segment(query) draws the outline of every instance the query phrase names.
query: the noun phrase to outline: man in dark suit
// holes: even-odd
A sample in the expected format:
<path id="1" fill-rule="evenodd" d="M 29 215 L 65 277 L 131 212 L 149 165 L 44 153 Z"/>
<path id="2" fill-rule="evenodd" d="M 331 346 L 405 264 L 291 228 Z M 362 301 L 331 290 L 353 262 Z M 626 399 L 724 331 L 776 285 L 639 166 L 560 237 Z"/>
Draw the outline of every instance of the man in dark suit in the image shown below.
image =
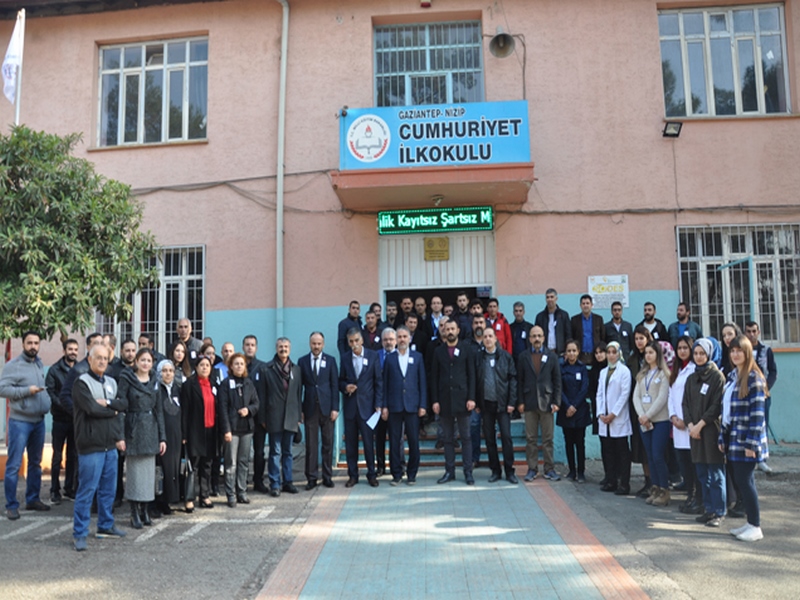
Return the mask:
<path id="1" fill-rule="evenodd" d="M 330 488 L 334 487 L 332 476 L 333 440 L 335 424 L 339 411 L 338 377 L 336 360 L 331 355 L 324 353 L 324 335 L 320 332 L 313 332 L 309 339 L 310 353 L 300 358 L 298 364 L 301 370 L 303 389 L 303 413 L 305 429 L 306 452 L 305 473 L 307 481 L 306 490 L 312 490 L 317 486 L 319 478 L 319 440 L 321 434 L 322 446 L 322 482 L 324 486 Z"/>
<path id="2" fill-rule="evenodd" d="M 343 355 L 339 378 L 339 388 L 344 397 L 345 441 L 348 470 L 348 480 L 345 487 L 353 487 L 358 481 L 358 435 L 361 435 L 368 472 L 367 476 L 370 486 L 377 487 L 378 481 L 375 469 L 374 444 L 373 430 L 367 423 L 374 413 L 380 412 L 383 406 L 383 381 L 378 353 L 364 347 L 360 328 L 352 328 L 347 333 L 347 343 L 351 349 Z"/>
<path id="3" fill-rule="evenodd" d="M 445 474 L 436 482 L 442 484 L 455 479 L 454 429 L 457 422 L 462 439 L 462 456 L 465 479 L 468 485 L 474 485 L 473 473 L 472 448 L 470 436 L 470 412 L 475 409 L 476 384 L 475 359 L 473 353 L 464 342 L 459 343 L 459 326 L 455 319 L 446 323 L 444 327 L 445 344 L 438 347 L 435 352 L 432 363 L 431 405 L 433 412 L 439 416 L 442 429 L 445 454 Z"/>
<path id="4" fill-rule="evenodd" d="M 538 447 L 537 443 L 540 427 L 544 460 L 544 478 L 556 481 L 561 479 L 554 469 L 553 440 L 554 432 L 554 413 L 558 411 L 561 403 L 561 376 L 557 354 L 545 347 L 544 331 L 537 325 L 530 330 L 530 351 L 522 353 L 519 357 L 517 366 L 518 386 L 518 412 L 524 413 L 526 430 L 526 458 L 528 465 L 528 471 L 525 477 L 526 482 L 533 481 L 537 475 L 538 465 Z"/>
<path id="5" fill-rule="evenodd" d="M 623 308 L 622 303 L 618 301 L 614 301 L 611 306 L 612 319 L 605 323 L 605 342 L 617 341 L 620 345 L 621 355 L 626 358 L 630 355 L 633 342 L 633 328 L 632 324 L 622 319 Z"/>
<path id="6" fill-rule="evenodd" d="M 410 313 L 406 318 L 405 326 L 408 328 L 411 338 L 409 348 L 423 355 L 423 360 L 426 355 L 428 343 L 431 337 L 428 332 L 420 328 L 420 319 L 416 313 Z"/>
<path id="7" fill-rule="evenodd" d="M 396 486 L 401 482 L 403 466 L 403 432 L 404 426 L 408 440 L 409 456 L 407 471 L 407 484 L 414 485 L 420 462 L 419 437 L 420 419 L 426 415 L 427 393 L 424 360 L 419 352 L 409 349 L 411 335 L 407 326 L 402 326 L 397 329 L 397 351 L 387 355 L 383 367 L 385 402 L 381 417 L 389 423 L 391 485 Z"/>
<path id="8" fill-rule="evenodd" d="M 380 477 L 386 473 L 386 444 L 388 437 L 388 423 L 385 419 L 380 419 L 374 429 L 375 445 L 376 471 L 377 476 Z M 382 347 L 377 351 L 380 361 L 381 371 L 384 367 L 386 357 L 395 351 L 397 343 L 396 330 L 391 327 L 385 327 L 381 334 L 381 339 Z"/>
<path id="9" fill-rule="evenodd" d="M 266 468 L 265 447 L 266 449 L 267 435 L 266 426 L 261 422 L 264 416 L 262 412 L 255 426 L 253 437 L 253 478 L 254 490 L 265 494 L 269 493 L 269 488 L 265 483 L 264 476 Z M 256 388 L 259 398 L 260 406 L 266 406 L 266 389 L 262 374 L 264 363 L 256 357 L 258 346 L 257 336 L 249 334 L 242 339 L 242 354 L 244 354 L 248 373 Z"/>
<path id="10" fill-rule="evenodd" d="M 605 336 L 605 328 L 603 320 L 601 316 L 592 312 L 593 306 L 593 300 L 590 294 L 583 294 L 580 299 L 581 313 L 574 315 L 571 320 L 571 324 L 572 336 L 579 344 L 580 349 L 579 360 L 586 365 L 591 364 L 594 348 L 600 341 L 606 341 Z"/>

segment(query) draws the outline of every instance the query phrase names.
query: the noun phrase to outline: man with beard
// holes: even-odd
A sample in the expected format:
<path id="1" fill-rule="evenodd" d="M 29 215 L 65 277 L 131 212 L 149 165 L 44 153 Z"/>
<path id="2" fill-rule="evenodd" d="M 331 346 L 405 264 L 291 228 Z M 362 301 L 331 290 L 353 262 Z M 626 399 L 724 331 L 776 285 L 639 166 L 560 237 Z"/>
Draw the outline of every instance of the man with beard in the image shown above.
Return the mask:
<path id="1" fill-rule="evenodd" d="M 434 413 L 439 415 L 442 428 L 445 453 L 445 473 L 436 483 L 444 484 L 455 479 L 455 463 L 454 432 L 456 424 L 462 436 L 462 455 L 465 480 L 468 485 L 475 485 L 472 470 L 472 446 L 470 437 L 469 416 L 475 405 L 476 376 L 474 355 L 464 342 L 459 343 L 459 329 L 456 320 L 446 322 L 444 331 L 446 344 L 438 347 L 435 351 L 432 364 L 431 406 Z"/>
<path id="2" fill-rule="evenodd" d="M 655 318 L 656 312 L 656 305 L 650 301 L 644 303 L 644 319 L 636 326 L 641 325 L 648 329 L 653 337 L 657 341 L 669 341 L 668 331 L 661 320 Z"/>
<path id="3" fill-rule="evenodd" d="M 543 330 L 545 337 L 545 347 L 556 352 L 559 355 L 563 354 L 566 346 L 566 341 L 572 337 L 570 317 L 567 312 L 560 308 L 557 303 L 558 299 L 558 292 L 553 288 L 548 288 L 545 295 L 546 305 L 544 310 L 537 314 L 534 323 Z"/>
<path id="4" fill-rule="evenodd" d="M 365 325 L 362 331 L 365 346 L 370 349 L 376 351 L 381 349 L 381 330 L 378 325 L 378 314 L 371 312 L 367 312 L 365 315 Z"/>
<path id="5" fill-rule="evenodd" d="M 486 327 L 485 318 L 482 313 L 473 312 L 471 328 L 472 336 L 467 337 L 464 341 L 468 348 L 471 352 L 477 368 L 480 353 L 483 349 L 483 337 Z M 480 449 L 482 426 L 482 419 L 480 411 L 473 410 L 470 415 L 470 435 L 472 443 L 472 452 L 473 468 L 478 468 L 480 460 Z"/>
<path id="6" fill-rule="evenodd" d="M 487 327 L 493 329 L 498 342 L 502 349 L 509 353 L 512 353 L 512 342 L 510 325 L 504 315 L 499 312 L 499 302 L 497 298 L 490 298 L 487 303 L 486 315 L 485 313 Z"/>
<path id="7" fill-rule="evenodd" d="M 61 359 L 49 368 L 45 382 L 46 388 L 51 400 L 51 412 L 53 417 L 52 430 L 52 442 L 51 481 L 50 498 L 51 504 L 58 505 L 62 500 L 60 480 L 61 466 L 63 454 L 66 448 L 66 463 L 64 487 L 64 496 L 74 499 L 77 480 L 77 455 L 75 445 L 72 413 L 65 410 L 59 402 L 59 394 L 70 369 L 76 364 L 79 348 L 77 340 L 68 338 L 63 344 L 63 355 Z"/>
<path id="8" fill-rule="evenodd" d="M 348 352 L 347 332 L 353 328 L 362 329 L 362 321 L 360 315 L 360 304 L 357 300 L 353 300 L 349 303 L 348 314 L 338 325 L 337 346 L 340 359 Z"/>
<path id="9" fill-rule="evenodd" d="M 681 337 L 688 336 L 695 340 L 699 339 L 703 337 L 702 330 L 699 324 L 690 319 L 690 309 L 687 303 L 681 301 L 677 307 L 676 315 L 677 321 L 670 324 L 668 330 L 669 340 L 673 347 L 677 349 L 677 343 Z"/>
<path id="10" fill-rule="evenodd" d="M 0 381 L 0 396 L 7 398 L 9 403 L 9 412 L 7 436 L 8 454 L 4 482 L 7 517 L 11 520 L 19 519 L 19 502 L 17 498 L 18 474 L 22 464 L 23 455 L 27 450 L 28 462 L 26 481 L 26 510 L 47 511 L 51 508 L 40 500 L 41 464 L 45 435 L 44 417 L 50 409 L 51 401 L 46 389 L 43 365 L 38 356 L 40 337 L 36 331 L 26 331 L 22 337 L 23 353 L 10 361 L 4 367 Z"/>
<path id="11" fill-rule="evenodd" d="M 626 360 L 630 354 L 634 337 L 632 324 L 622 319 L 623 309 L 622 303 L 618 301 L 614 301 L 611 306 L 612 319 L 605 323 L 605 328 L 606 342 L 617 341 L 620 345 L 621 354 Z"/>
<path id="12" fill-rule="evenodd" d="M 386 444 L 388 436 L 388 421 L 381 418 L 376 425 L 374 430 L 376 461 L 376 473 L 379 478 L 386 473 Z M 396 329 L 388 327 L 383 330 L 381 337 L 382 341 L 382 347 L 377 351 L 379 358 L 381 370 L 383 370 L 387 356 L 395 352 L 397 341 Z"/>

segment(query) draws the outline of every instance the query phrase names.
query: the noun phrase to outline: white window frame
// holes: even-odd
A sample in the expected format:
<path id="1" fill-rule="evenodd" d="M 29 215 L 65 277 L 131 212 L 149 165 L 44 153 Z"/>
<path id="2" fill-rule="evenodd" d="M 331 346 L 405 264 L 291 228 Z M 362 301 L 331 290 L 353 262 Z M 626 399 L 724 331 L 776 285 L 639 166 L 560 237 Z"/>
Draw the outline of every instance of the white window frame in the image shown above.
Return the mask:
<path id="1" fill-rule="evenodd" d="M 208 60 L 191 60 L 191 42 L 204 42 L 208 45 L 208 35 L 183 38 L 154 40 L 136 43 L 106 45 L 99 47 L 98 106 L 98 123 L 96 141 L 98 147 L 112 147 L 148 144 L 160 144 L 179 141 L 207 140 L 208 94 L 206 90 L 206 115 L 203 126 L 203 136 L 189 138 L 190 94 L 190 74 L 193 67 L 206 66 L 206 86 L 208 86 Z M 161 139 L 156 141 L 145 141 L 145 94 L 147 73 L 162 72 Z M 119 75 L 119 92 L 116 143 L 111 144 L 105 139 L 103 82 L 105 76 L 110 76 Z M 181 101 L 182 123 L 181 136 L 170 136 L 170 74 L 177 71 L 184 72 Z M 137 140 L 125 141 L 126 98 L 128 82 L 133 75 L 138 75 L 137 128 Z M 121 66 L 104 70 L 104 52 L 118 50 L 122 53 L 139 48 L 142 54 L 141 65 L 136 67 Z M 185 58 L 183 62 L 168 63 L 166 54 L 170 44 L 185 43 Z M 147 64 L 145 60 L 147 47 L 163 43 L 163 51 L 160 63 Z"/>
<path id="2" fill-rule="evenodd" d="M 676 238 L 681 299 L 689 304 L 694 320 L 700 323 L 704 334 L 719 337 L 722 322 L 734 322 L 742 328 L 752 315 L 761 326 L 763 340 L 773 346 L 800 346 L 800 299 L 787 297 L 792 287 L 797 297 L 800 275 L 800 224 L 776 224 L 699 226 L 680 226 L 676 228 Z M 784 240 L 784 246 L 774 242 L 773 252 L 759 252 L 754 239 L 756 235 L 772 236 L 773 241 L 779 237 Z M 754 263 L 752 270 L 756 278 L 755 286 L 751 284 L 748 258 Z M 712 289 L 720 284 L 716 300 L 711 297 Z M 781 269 L 783 262 L 793 263 L 793 268 Z M 744 261 L 737 265 L 719 268 L 737 261 Z M 791 283 L 785 279 L 798 273 Z M 754 286 L 756 296 L 755 301 L 750 294 Z M 696 277 L 696 288 L 689 282 Z"/>
<path id="3" fill-rule="evenodd" d="M 690 9 L 660 10 L 657 15 L 678 14 L 680 33 L 676 35 L 659 35 L 659 41 L 680 41 L 681 49 L 684 101 L 687 115 L 667 115 L 668 118 L 695 117 L 717 117 L 714 93 L 714 75 L 712 65 L 711 40 L 730 38 L 731 60 L 736 109 L 734 114 L 718 115 L 722 117 L 744 117 L 758 115 L 791 114 L 791 98 L 789 76 L 789 57 L 787 53 L 786 25 L 784 4 L 780 3 L 767 4 L 741 5 Z M 759 9 L 778 8 L 780 31 L 768 31 L 769 34 L 779 33 L 781 37 L 781 49 L 783 60 L 783 80 L 786 108 L 784 112 L 766 112 L 764 93 L 757 92 L 764 89 L 764 77 L 761 47 L 761 37 L 762 33 L 759 22 Z M 739 61 L 739 54 L 737 42 L 742 40 L 751 40 L 753 44 L 755 69 L 757 110 L 745 112 L 743 108 Z M 688 47 L 690 43 L 702 43 L 704 60 L 707 112 L 694 114 L 692 103 L 691 78 Z M 755 26 L 754 34 L 735 33 L 734 28 L 734 11 L 753 10 Z M 704 34 L 686 34 L 684 30 L 684 15 L 703 14 Z M 711 32 L 710 17 L 725 14 L 727 28 L 726 32 Z"/>
<path id="4" fill-rule="evenodd" d="M 155 337 L 155 349 L 164 354 L 176 335 L 176 319 L 189 316 L 189 294 L 190 284 L 200 280 L 202 299 L 202 311 L 199 319 L 196 314 L 191 320 L 193 331 L 192 336 L 202 339 L 205 329 L 206 285 L 206 248 L 203 244 L 191 246 L 173 246 L 161 248 L 160 254 L 155 266 L 158 270 L 158 300 L 156 330 L 152 331 L 152 322 L 143 323 L 141 318 L 143 303 L 142 292 L 134 294 L 131 300 L 133 307 L 132 317 L 130 321 L 121 322 L 104 316 L 98 312 L 96 320 L 97 330 L 103 333 L 114 333 L 120 342 L 129 337 L 135 340 L 143 333 L 149 333 Z M 178 284 L 178 316 L 173 319 L 167 319 L 167 288 L 169 284 Z M 180 252 L 181 267 L 179 275 L 165 275 L 166 255 L 175 252 Z M 202 273 L 189 275 L 189 257 L 191 252 L 202 252 L 201 262 Z"/>
<path id="5" fill-rule="evenodd" d="M 476 73 L 480 75 L 480 87 L 478 91 L 478 101 L 484 101 L 484 78 L 483 38 L 480 21 L 467 20 L 463 21 L 420 23 L 375 26 L 374 31 L 375 35 L 386 30 L 408 28 L 424 28 L 425 40 L 422 45 L 408 46 L 399 46 L 392 48 L 378 48 L 376 43 L 374 50 L 374 74 L 373 78 L 375 105 L 379 106 L 379 81 L 387 76 L 402 77 L 404 81 L 404 101 L 403 106 L 413 106 L 412 79 L 428 77 L 434 78 L 445 77 L 446 93 L 446 104 L 454 103 L 453 92 L 454 88 L 453 73 Z M 431 70 L 431 51 L 450 48 L 477 48 L 480 65 L 460 68 L 452 68 L 448 70 Z M 413 71 L 399 71 L 393 74 L 379 72 L 379 56 L 392 52 L 421 51 L 425 53 L 425 70 Z M 477 27 L 480 34 L 479 41 L 475 43 L 440 45 L 435 46 L 431 45 L 431 27 L 442 26 L 463 26 L 466 25 Z"/>

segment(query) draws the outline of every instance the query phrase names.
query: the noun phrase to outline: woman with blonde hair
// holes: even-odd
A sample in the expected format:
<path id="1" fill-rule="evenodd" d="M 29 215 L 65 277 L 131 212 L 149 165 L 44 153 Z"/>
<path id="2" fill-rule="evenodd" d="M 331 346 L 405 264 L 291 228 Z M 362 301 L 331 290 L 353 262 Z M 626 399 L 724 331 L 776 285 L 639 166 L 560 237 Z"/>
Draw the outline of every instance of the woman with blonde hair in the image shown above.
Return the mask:
<path id="1" fill-rule="evenodd" d="M 752 345 L 747 337 L 738 334 L 729 344 L 729 355 L 731 370 L 723 396 L 722 427 L 719 437 L 719 448 L 727 457 L 745 509 L 747 520 L 745 525 L 731 530 L 731 534 L 740 540 L 750 542 L 762 539 L 763 535 L 760 525 L 760 514 L 758 496 L 755 485 L 754 470 L 756 464 L 769 458 L 765 422 L 765 403 L 768 392 L 766 380 L 754 359 Z"/>

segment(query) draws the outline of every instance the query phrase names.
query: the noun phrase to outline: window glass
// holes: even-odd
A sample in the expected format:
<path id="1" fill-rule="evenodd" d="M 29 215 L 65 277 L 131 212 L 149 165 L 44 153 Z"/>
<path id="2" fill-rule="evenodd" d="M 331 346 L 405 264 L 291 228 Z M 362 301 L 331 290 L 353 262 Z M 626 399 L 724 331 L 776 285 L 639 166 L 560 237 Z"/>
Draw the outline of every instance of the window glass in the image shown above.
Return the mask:
<path id="1" fill-rule="evenodd" d="M 679 17 L 678 13 L 671 13 L 669 14 L 661 14 L 658 16 L 659 32 L 661 36 L 676 36 L 680 34 Z"/>
<path id="2" fill-rule="evenodd" d="M 704 35 L 705 31 L 704 21 L 704 17 L 702 13 L 686 13 L 684 16 L 684 34 L 687 36 L 700 35 Z"/>
<path id="3" fill-rule="evenodd" d="M 662 71 L 666 110 L 666 116 L 686 116 L 686 108 L 684 88 L 683 65 L 681 59 L 681 42 L 677 41 L 661 41 Z"/>

